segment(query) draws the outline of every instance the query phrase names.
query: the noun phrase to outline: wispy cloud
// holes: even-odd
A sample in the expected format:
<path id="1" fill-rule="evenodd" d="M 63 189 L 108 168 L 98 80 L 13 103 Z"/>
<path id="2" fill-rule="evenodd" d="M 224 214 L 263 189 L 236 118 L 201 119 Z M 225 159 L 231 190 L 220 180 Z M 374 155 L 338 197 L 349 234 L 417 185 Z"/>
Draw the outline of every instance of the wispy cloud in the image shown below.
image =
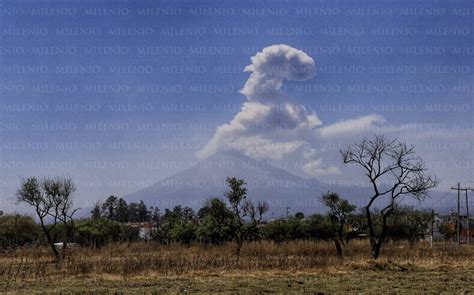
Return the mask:
<path id="1" fill-rule="evenodd" d="M 348 134 L 361 133 L 367 133 L 367 131 L 373 131 L 370 129 L 375 126 L 379 126 L 387 121 L 381 116 L 377 114 L 368 115 L 352 119 L 345 120 L 331 124 L 331 125 L 321 127 L 317 131 L 321 136 L 327 138 L 336 137 Z"/>

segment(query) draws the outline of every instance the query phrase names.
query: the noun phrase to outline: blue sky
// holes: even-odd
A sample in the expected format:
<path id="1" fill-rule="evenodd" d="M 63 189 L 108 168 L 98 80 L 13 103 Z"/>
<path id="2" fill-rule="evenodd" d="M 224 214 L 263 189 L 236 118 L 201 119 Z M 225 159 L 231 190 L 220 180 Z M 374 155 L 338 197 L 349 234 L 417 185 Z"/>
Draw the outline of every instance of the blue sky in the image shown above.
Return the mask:
<path id="1" fill-rule="evenodd" d="M 472 181 L 473 22 L 474 5 L 471 1 L 281 1 L 178 1 L 1 1 L 1 19 L 0 119 L 1 127 L 0 207 L 10 208 L 19 177 L 66 174 L 74 177 L 78 183 L 80 200 L 83 204 L 113 194 L 121 195 L 132 192 L 183 169 L 196 159 L 195 153 L 202 149 L 213 136 L 217 127 L 231 121 L 247 98 L 239 93 L 250 75 L 242 69 L 251 63 L 250 57 L 269 45 L 284 44 L 303 51 L 314 60 L 316 67 L 314 78 L 303 81 L 284 81 L 283 89 L 293 102 L 314 113 L 326 125 L 376 113 L 385 119 L 387 126 L 401 126 L 405 124 L 426 124 L 416 130 L 421 133 L 428 131 L 431 145 L 425 146 L 424 136 L 412 139 L 428 158 L 442 160 L 444 164 L 433 164 L 438 175 L 446 178 L 445 187 L 456 179 L 465 182 Z M 155 168 L 144 169 L 143 165 L 155 163 Z M 320 178 L 340 177 L 327 175 Z"/>

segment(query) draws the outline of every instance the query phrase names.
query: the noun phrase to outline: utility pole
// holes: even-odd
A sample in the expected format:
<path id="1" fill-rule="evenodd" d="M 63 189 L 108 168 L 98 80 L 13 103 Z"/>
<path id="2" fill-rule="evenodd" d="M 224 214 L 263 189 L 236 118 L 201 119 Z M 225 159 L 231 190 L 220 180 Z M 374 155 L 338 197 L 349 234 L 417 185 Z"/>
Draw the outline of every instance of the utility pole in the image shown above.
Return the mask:
<path id="1" fill-rule="evenodd" d="M 468 201 L 467 190 L 472 190 L 469 188 L 462 188 L 461 189 L 460 184 L 458 181 L 457 187 L 453 187 L 450 189 L 455 190 L 457 190 L 457 240 L 459 245 L 461 244 L 461 240 L 460 223 L 460 193 L 461 191 L 465 191 L 466 193 L 466 208 L 467 206 L 468 207 Z M 468 241 L 470 240 L 469 235 L 469 215 L 468 208 L 467 209 L 468 221 L 468 227 L 467 231 L 468 237 Z"/>
<path id="2" fill-rule="evenodd" d="M 457 190 L 457 223 L 456 234 L 458 245 L 460 245 L 460 184 L 458 181 L 457 188 L 450 188 L 453 190 Z"/>
<path id="3" fill-rule="evenodd" d="M 467 243 L 469 246 L 470 242 L 470 223 L 469 206 L 468 193 L 468 189 L 472 191 L 474 191 L 474 189 L 468 188 L 466 188 L 465 192 L 466 202 L 466 206 L 467 224 Z"/>

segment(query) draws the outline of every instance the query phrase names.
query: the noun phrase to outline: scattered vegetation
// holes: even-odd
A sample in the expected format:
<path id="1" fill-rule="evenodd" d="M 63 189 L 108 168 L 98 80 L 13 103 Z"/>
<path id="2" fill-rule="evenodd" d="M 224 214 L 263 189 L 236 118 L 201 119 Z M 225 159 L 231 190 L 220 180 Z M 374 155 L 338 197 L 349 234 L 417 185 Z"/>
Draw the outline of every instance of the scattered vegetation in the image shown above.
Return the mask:
<path id="1" fill-rule="evenodd" d="M 300 291 L 311 292 L 384 292 L 389 288 L 399 291 L 442 291 L 459 293 L 473 291 L 471 280 L 474 274 L 474 247 L 460 248 L 452 244 L 440 244 L 432 248 L 427 244 L 417 244 L 412 248 L 405 242 L 392 242 L 386 244 L 378 261 L 371 259 L 369 241 L 353 241 L 345 246 L 345 259 L 340 259 L 335 252 L 333 242 L 300 240 L 278 243 L 270 241 L 255 241 L 244 243 L 239 259 L 235 254 L 235 244 L 213 245 L 193 244 L 189 246 L 177 244 L 163 245 L 156 243 L 112 243 L 98 249 L 84 247 L 70 251 L 67 259 L 58 265 L 45 247 L 24 248 L 0 253 L 0 290 L 22 292 L 67 292 L 74 291 L 128 292 L 193 292 L 273 292 L 284 293 Z"/>
<path id="2" fill-rule="evenodd" d="M 333 191 L 318 197 L 328 213 L 306 216 L 301 213 L 274 220 L 265 220 L 264 215 L 270 208 L 266 202 L 255 203 L 248 199 L 245 180 L 232 177 L 227 178 L 228 191 L 224 198 L 210 198 L 196 213 L 192 208 L 179 206 L 170 209 L 148 208 L 144 202 L 131 203 L 112 195 L 93 207 L 90 218 L 76 219 L 72 196 L 76 189 L 72 179 L 63 177 L 39 179 L 31 177 L 22 181 L 17 193 L 17 201 L 31 206 L 37 216 L 0 213 L 0 246 L 3 251 L 0 255 L 0 288 L 7 290 L 33 289 L 45 282 L 53 282 L 57 276 L 69 279 L 69 283 L 77 287 L 78 281 L 94 279 L 94 284 L 108 284 L 116 278 L 128 279 L 132 277 L 141 282 L 140 278 L 153 277 L 159 282 L 164 276 L 187 277 L 202 292 L 215 291 L 215 284 L 204 287 L 194 281 L 197 277 L 223 275 L 234 276 L 243 271 L 264 279 L 281 274 L 289 277 L 298 271 L 317 280 L 324 278 L 329 274 L 354 273 L 364 276 L 369 273 L 383 271 L 383 280 L 390 280 L 391 272 L 421 272 L 437 274 L 440 269 L 463 267 L 467 269 L 467 275 L 473 275 L 473 247 L 454 247 L 448 242 L 429 247 L 426 243 L 420 243 L 433 224 L 434 213 L 399 205 L 399 199 L 407 194 L 421 200 L 438 181 L 426 174 L 424 163 L 414 154 L 414 147 L 378 136 L 371 140 L 367 139 L 342 151 L 344 163 L 355 163 L 364 168 L 374 191 L 365 207 L 359 209 Z M 272 291 L 361 291 L 354 285 L 335 286 L 312 284 L 310 289 L 288 289 L 296 283 L 292 281 L 285 286 L 277 283 Z M 450 226 L 441 224 L 440 231 L 449 239 L 454 235 Z M 384 199 L 387 206 L 379 210 L 374 207 L 374 202 Z M 158 290 L 145 285 L 138 287 L 138 292 Z M 67 291 L 67 285 L 56 285 L 52 283 L 51 287 Z M 221 287 L 238 290 L 243 286 L 226 286 Z M 67 247 L 72 243 L 79 244 L 78 248 Z M 55 242 L 61 242 L 61 249 L 56 247 Z M 461 273 L 457 280 L 465 280 Z M 246 276 L 249 285 L 253 280 Z"/>

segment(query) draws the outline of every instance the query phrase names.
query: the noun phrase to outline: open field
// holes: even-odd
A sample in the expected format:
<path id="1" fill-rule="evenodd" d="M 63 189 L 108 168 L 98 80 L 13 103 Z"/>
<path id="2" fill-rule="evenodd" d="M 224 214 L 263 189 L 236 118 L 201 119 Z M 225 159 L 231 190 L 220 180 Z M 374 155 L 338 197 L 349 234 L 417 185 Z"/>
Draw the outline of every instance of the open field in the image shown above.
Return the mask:
<path id="1" fill-rule="evenodd" d="M 299 241 L 286 243 L 280 245 L 267 242 L 257 242 L 245 245 L 239 260 L 233 253 L 233 245 L 215 246 L 164 246 L 142 243 L 111 245 L 100 250 L 78 249 L 73 252 L 68 260 L 59 265 L 53 262 L 46 248 L 19 250 L 0 254 L 0 290 L 4 292 L 21 293 L 71 292 L 76 291 L 100 293 L 120 292 L 129 293 L 175 293 L 184 292 L 261 293 L 274 292 L 278 293 L 359 292 L 375 293 L 406 292 L 428 292 L 465 293 L 474 292 L 474 247 L 450 245 L 437 245 L 433 250 L 426 244 L 419 245 L 412 249 L 406 244 L 387 244 L 380 259 L 375 261 L 369 258 L 368 247 L 365 241 L 352 242 L 347 248 L 344 261 L 337 260 L 332 243 Z"/>

